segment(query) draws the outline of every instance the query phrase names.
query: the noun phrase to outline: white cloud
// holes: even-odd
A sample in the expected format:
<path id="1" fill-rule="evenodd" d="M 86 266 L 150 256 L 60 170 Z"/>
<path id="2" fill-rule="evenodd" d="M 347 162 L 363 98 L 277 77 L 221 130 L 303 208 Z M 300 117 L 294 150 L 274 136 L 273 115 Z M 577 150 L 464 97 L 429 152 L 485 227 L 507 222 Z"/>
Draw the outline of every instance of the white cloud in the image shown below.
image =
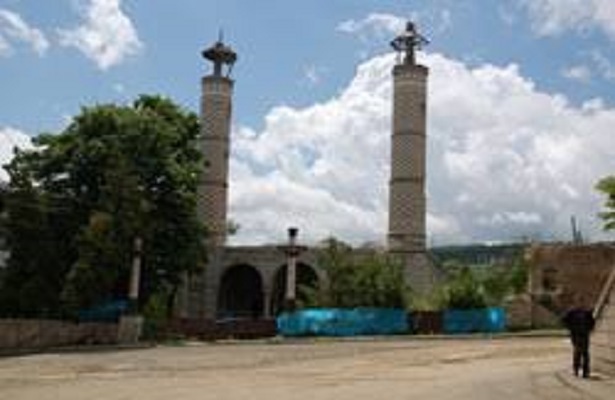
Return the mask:
<path id="1" fill-rule="evenodd" d="M 12 50 L 7 40 L 5 39 L 0 35 L 0 56 L 6 56 L 10 55 Z"/>
<path id="2" fill-rule="evenodd" d="M 81 26 L 71 30 L 59 30 L 61 46 L 74 47 L 81 51 L 84 55 L 94 61 L 100 69 L 104 70 L 121 63 L 129 56 L 138 54 L 143 47 L 133 23 L 121 9 L 121 0 L 88 0 L 87 4 L 83 3 L 82 13 L 85 20 Z"/>
<path id="3" fill-rule="evenodd" d="M 607 57 L 603 53 L 598 50 L 595 50 L 590 53 L 590 57 L 594 64 L 596 69 L 603 78 L 610 81 L 615 81 L 615 64 Z"/>
<path id="4" fill-rule="evenodd" d="M 413 12 L 403 17 L 386 13 L 371 13 L 364 18 L 358 20 L 352 19 L 339 23 L 335 29 L 339 32 L 349 34 L 359 39 L 362 43 L 364 47 L 358 53 L 358 60 L 366 60 L 369 56 L 375 52 L 380 53 L 383 48 L 383 43 L 386 43 L 405 31 L 408 22 L 413 22 L 417 27 L 420 34 L 425 36 L 429 42 L 431 37 L 439 36 L 450 30 L 454 24 L 454 13 L 448 8 L 440 6 L 441 7 L 429 7 L 418 12 Z"/>
<path id="5" fill-rule="evenodd" d="M 9 10 L 0 8 L 0 55 L 10 55 L 13 49 L 10 42 L 21 42 L 30 45 L 35 52 L 39 55 L 43 55 L 49 47 L 49 43 L 44 34 L 38 29 L 32 27 L 27 24 L 20 15 Z"/>
<path id="6" fill-rule="evenodd" d="M 590 82 L 592 73 L 589 67 L 585 65 L 575 65 L 570 67 L 564 68 L 561 72 L 562 76 L 568 79 L 577 81 L 582 82 Z"/>
<path id="7" fill-rule="evenodd" d="M 391 14 L 381 13 L 373 13 L 361 20 L 348 20 L 338 24 L 336 29 L 341 32 L 355 34 L 364 40 L 373 35 L 380 38 L 387 38 L 397 34 L 403 31 L 406 24 L 406 20 L 400 17 Z"/>
<path id="8" fill-rule="evenodd" d="M 615 39 L 615 3 L 611 0 L 521 0 L 521 4 L 529 10 L 534 29 L 540 34 L 545 35 L 555 35 L 567 30 L 584 30 L 592 27 L 596 27 L 602 30 L 613 39 Z"/>
<path id="9" fill-rule="evenodd" d="M 328 69 L 314 65 L 309 65 L 304 68 L 303 72 L 304 76 L 304 83 L 310 86 L 315 86 L 321 83 L 324 75 L 325 75 Z"/>
<path id="10" fill-rule="evenodd" d="M 382 13 L 372 13 L 360 20 L 349 19 L 339 24 L 336 28 L 337 31 L 354 35 L 364 42 L 370 42 L 375 38 L 380 42 L 386 39 L 390 39 L 394 37 L 405 30 L 407 21 L 412 21 L 420 25 L 430 26 L 433 33 L 440 34 L 450 30 L 453 25 L 453 14 L 449 9 L 443 8 L 436 9 L 428 9 L 419 13 L 411 13 L 406 19 L 392 14 Z"/>
<path id="11" fill-rule="evenodd" d="M 498 9 L 498 14 L 500 18 L 506 25 L 511 26 L 515 24 L 517 19 L 517 18 L 513 9 L 508 5 L 499 5 L 497 11 Z"/>
<path id="12" fill-rule="evenodd" d="M 596 217 L 603 201 L 592 187 L 598 179 L 615 171 L 615 149 L 612 145 L 612 128 L 615 124 L 615 110 L 607 108 L 598 99 L 577 108 L 569 104 L 564 97 L 541 92 L 513 65 L 502 67 L 485 64 L 474 68 L 436 53 L 422 58 L 430 66 L 428 142 L 428 231 L 433 243 L 515 239 L 531 236 L 568 238 L 570 215 L 577 215 L 587 236 L 600 237 L 600 223 Z M 393 54 L 373 58 L 361 64 L 350 84 L 333 99 L 304 108 L 275 107 L 266 115 L 263 131 L 257 132 L 247 127 L 235 127 L 233 134 L 230 189 L 231 217 L 242 226 L 233 242 L 255 244 L 283 239 L 286 226 L 299 225 L 302 240 L 313 241 L 332 234 L 355 243 L 385 239 L 386 234 L 390 139 L 391 73 Z"/>
<path id="13" fill-rule="evenodd" d="M 119 94 L 125 94 L 126 92 L 126 86 L 121 83 L 114 83 L 112 87 L 115 92 Z"/>
<path id="14" fill-rule="evenodd" d="M 438 13 L 436 27 L 436 31 L 442 33 L 447 31 L 451 29 L 453 25 L 453 19 L 451 11 L 447 9 L 443 9 Z"/>
<path id="15" fill-rule="evenodd" d="M 19 130 L 9 127 L 0 127 L 0 181 L 8 181 L 8 174 L 2 167 L 12 160 L 15 148 L 26 149 L 33 148 L 30 136 Z"/>

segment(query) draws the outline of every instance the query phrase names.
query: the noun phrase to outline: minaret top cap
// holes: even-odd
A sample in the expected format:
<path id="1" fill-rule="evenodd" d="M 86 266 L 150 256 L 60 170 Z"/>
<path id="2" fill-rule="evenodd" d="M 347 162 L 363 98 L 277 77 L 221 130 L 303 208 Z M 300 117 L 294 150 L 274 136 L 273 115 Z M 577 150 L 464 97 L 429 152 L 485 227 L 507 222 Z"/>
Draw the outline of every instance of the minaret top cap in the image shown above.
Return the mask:
<path id="1" fill-rule="evenodd" d="M 430 42 L 418 32 L 414 23 L 408 20 L 405 31 L 395 38 L 390 42 L 391 46 L 401 55 L 403 55 L 403 59 L 402 64 L 407 65 L 416 65 L 415 50 L 421 49 L 425 45 L 426 45 Z"/>
<path id="2" fill-rule="evenodd" d="M 228 65 L 228 69 L 226 75 L 228 77 L 232 70 L 233 66 L 237 59 L 237 55 L 230 46 L 225 45 L 222 40 L 222 33 L 217 42 L 209 48 L 202 51 L 202 56 L 206 59 L 212 61 L 214 65 L 214 69 L 213 76 L 222 76 L 222 68 L 224 64 Z"/>

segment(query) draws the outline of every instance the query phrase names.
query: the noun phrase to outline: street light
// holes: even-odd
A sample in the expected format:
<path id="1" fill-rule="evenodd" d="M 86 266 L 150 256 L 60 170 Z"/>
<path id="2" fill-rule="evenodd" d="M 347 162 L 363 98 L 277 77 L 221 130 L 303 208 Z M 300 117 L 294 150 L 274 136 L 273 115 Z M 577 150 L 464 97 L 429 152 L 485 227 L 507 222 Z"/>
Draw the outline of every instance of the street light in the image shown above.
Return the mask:
<path id="1" fill-rule="evenodd" d="M 143 318 L 139 313 L 138 302 L 139 304 L 139 289 L 141 278 L 141 262 L 143 247 L 143 239 L 139 236 L 135 236 L 133 243 L 133 257 L 131 269 L 131 276 L 128 297 L 128 309 L 126 314 L 120 316 L 118 331 L 118 343 L 137 343 L 142 335 L 143 323 Z"/>
<path id="2" fill-rule="evenodd" d="M 305 246 L 301 246 L 297 244 L 297 237 L 299 229 L 295 227 L 288 227 L 288 244 L 286 245 L 279 246 L 279 249 L 285 252 L 287 259 L 286 279 L 285 298 L 285 303 L 284 310 L 293 312 L 296 307 L 296 277 L 297 259 L 301 252 L 307 249 Z"/>
<path id="3" fill-rule="evenodd" d="M 141 263 L 143 242 L 141 236 L 135 236 L 133 244 L 133 259 L 132 263 L 130 285 L 128 297 L 129 299 L 129 314 L 138 315 L 139 292 L 141 277 Z"/>

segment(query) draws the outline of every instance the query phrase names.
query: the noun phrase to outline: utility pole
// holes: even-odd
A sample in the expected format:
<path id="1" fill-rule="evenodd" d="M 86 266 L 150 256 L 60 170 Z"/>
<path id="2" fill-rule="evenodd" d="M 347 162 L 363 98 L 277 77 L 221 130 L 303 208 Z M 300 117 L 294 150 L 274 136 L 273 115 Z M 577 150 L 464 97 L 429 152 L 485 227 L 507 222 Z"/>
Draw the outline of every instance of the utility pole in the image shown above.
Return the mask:
<path id="1" fill-rule="evenodd" d="M 572 218 L 571 219 L 572 239 L 574 244 L 582 244 L 583 240 L 581 232 L 578 228 L 576 218 L 574 215 L 570 217 Z"/>

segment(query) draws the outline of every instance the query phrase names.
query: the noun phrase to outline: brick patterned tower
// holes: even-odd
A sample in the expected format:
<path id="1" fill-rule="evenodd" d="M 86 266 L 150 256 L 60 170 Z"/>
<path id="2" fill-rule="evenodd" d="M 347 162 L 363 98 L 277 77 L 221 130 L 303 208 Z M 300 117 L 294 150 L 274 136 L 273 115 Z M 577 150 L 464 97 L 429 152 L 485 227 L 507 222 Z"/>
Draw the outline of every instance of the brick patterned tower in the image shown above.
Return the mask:
<path id="1" fill-rule="evenodd" d="M 416 30 L 413 23 L 408 22 L 405 32 L 390 42 L 394 49 L 399 52 L 399 60 L 393 69 L 393 105 L 391 159 L 391 177 L 389 191 L 389 222 L 388 243 L 389 251 L 403 258 L 406 280 L 414 289 L 425 290 L 430 287 L 434 279 L 431 266 L 426 253 L 425 236 L 426 207 L 425 188 L 426 134 L 426 112 L 428 68 L 415 62 L 415 50 L 428 42 Z"/>
<path id="2" fill-rule="evenodd" d="M 229 78 L 230 72 L 237 58 L 236 53 L 229 47 L 223 44 L 221 38 L 210 48 L 202 52 L 203 57 L 213 63 L 213 73 L 202 78 L 201 118 L 202 126 L 200 149 L 204 157 L 204 171 L 200 181 L 198 193 L 198 214 L 209 230 L 209 244 L 213 246 L 223 246 L 226 240 L 227 226 L 227 202 L 231 114 L 232 104 L 233 80 Z M 228 70 L 223 71 L 225 64 Z"/>

